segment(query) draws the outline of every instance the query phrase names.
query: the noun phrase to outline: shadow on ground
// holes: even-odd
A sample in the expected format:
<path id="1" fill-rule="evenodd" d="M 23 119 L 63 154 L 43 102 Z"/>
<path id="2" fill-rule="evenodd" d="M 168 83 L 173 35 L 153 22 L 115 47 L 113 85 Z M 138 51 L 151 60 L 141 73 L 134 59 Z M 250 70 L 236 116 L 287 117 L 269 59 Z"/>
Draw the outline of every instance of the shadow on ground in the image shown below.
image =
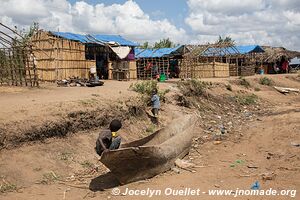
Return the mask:
<path id="1" fill-rule="evenodd" d="M 158 125 L 158 118 L 153 116 L 148 113 L 146 113 L 148 117 L 151 121 L 153 124 Z"/>
<path id="2" fill-rule="evenodd" d="M 119 186 L 120 186 L 120 184 L 119 182 L 111 172 L 108 172 L 108 173 L 101 175 L 91 180 L 89 187 L 90 190 L 94 192 L 99 191 L 105 191 L 103 190 L 113 188 Z"/>

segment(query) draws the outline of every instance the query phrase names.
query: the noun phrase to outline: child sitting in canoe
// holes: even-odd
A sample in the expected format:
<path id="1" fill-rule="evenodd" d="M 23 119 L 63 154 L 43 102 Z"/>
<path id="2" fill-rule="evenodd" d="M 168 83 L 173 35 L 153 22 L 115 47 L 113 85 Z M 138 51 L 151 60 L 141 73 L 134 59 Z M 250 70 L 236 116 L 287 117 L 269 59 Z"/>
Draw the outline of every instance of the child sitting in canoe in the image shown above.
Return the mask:
<path id="1" fill-rule="evenodd" d="M 120 146 L 121 142 L 121 138 L 117 133 L 117 132 L 122 126 L 122 122 L 121 124 L 120 120 L 115 119 L 113 120 L 112 120 L 109 126 L 109 129 L 105 129 L 101 131 L 96 142 L 96 146 L 95 149 L 98 155 L 101 156 L 101 154 L 105 151 L 116 149 L 118 149 Z"/>

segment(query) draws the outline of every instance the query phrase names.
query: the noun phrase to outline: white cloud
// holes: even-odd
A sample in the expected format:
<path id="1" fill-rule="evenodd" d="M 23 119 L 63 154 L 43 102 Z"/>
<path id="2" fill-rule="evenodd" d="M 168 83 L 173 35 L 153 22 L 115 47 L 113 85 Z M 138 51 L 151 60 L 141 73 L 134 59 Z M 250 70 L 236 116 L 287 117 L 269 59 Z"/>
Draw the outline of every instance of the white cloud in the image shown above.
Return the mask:
<path id="1" fill-rule="evenodd" d="M 215 36 L 216 40 L 218 35 L 226 36 L 227 35 L 231 36 L 237 43 L 248 44 L 257 44 L 266 45 L 283 46 L 300 51 L 300 42 L 299 38 L 300 34 L 300 0 L 245 0 L 241 1 L 237 0 L 216 0 L 212 1 L 202 0 L 188 0 L 189 14 L 185 21 L 187 25 L 191 27 L 193 34 L 198 35 L 198 38 L 203 38 L 207 37 L 211 38 Z"/>
<path id="2" fill-rule="evenodd" d="M 263 9 L 264 5 L 263 0 L 215 0 L 211 1 L 205 0 L 188 0 L 188 5 L 192 13 L 198 12 L 200 10 L 204 10 L 207 12 L 219 13 L 223 13 L 229 15 L 237 15 L 245 13 L 252 12 L 258 10 Z"/>
<path id="3" fill-rule="evenodd" d="M 28 26 L 34 21 L 39 23 L 41 28 L 48 30 L 52 30 L 69 31 L 81 33 L 95 33 L 116 34 L 120 34 L 132 40 L 143 41 L 147 40 L 151 42 L 167 37 L 176 42 L 181 42 L 186 40 L 186 33 L 184 29 L 178 28 L 172 24 L 167 19 L 153 20 L 140 8 L 138 4 L 133 1 L 129 0 L 123 4 L 114 4 L 106 6 L 107 5 L 101 4 L 91 5 L 83 1 L 79 1 L 72 5 L 66 0 L 3 0 L 2 5 L 0 8 L 0 21 L 7 23 L 10 25 L 16 25 L 21 28 Z"/>

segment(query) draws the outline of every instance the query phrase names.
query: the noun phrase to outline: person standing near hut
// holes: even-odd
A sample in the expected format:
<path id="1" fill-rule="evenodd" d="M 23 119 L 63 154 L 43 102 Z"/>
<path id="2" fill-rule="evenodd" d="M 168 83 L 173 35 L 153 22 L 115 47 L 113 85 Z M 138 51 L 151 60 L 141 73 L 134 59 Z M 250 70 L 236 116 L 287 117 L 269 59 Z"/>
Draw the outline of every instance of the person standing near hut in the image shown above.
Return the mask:
<path id="1" fill-rule="evenodd" d="M 121 143 L 121 138 L 118 134 L 117 132 L 122 126 L 122 124 L 120 120 L 115 119 L 113 120 L 112 120 L 109 126 L 109 129 L 105 129 L 101 131 L 96 142 L 96 146 L 95 149 L 98 155 L 101 156 L 103 152 L 119 148 Z"/>
<path id="2" fill-rule="evenodd" d="M 288 73 L 289 65 L 288 61 L 286 60 L 285 60 L 282 65 L 283 74 L 284 73 Z"/>

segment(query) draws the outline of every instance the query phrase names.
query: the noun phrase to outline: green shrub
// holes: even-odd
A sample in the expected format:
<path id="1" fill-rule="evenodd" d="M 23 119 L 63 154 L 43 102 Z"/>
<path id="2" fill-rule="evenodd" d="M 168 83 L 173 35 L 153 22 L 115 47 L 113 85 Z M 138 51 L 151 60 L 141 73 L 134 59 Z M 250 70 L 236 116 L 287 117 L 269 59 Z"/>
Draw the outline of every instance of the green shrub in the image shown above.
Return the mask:
<path id="1" fill-rule="evenodd" d="M 247 88 L 251 87 L 250 81 L 249 83 L 244 77 L 240 77 L 239 80 L 239 84 Z"/>
<path id="2" fill-rule="evenodd" d="M 130 85 L 130 89 L 142 95 L 142 100 L 147 104 L 151 103 L 152 90 L 157 89 L 158 93 L 158 97 L 159 96 L 161 101 L 165 102 L 166 98 L 165 95 L 170 91 L 169 89 L 165 90 L 159 90 L 158 86 L 157 81 L 153 80 L 148 80 L 150 81 L 141 81 Z"/>
<path id="3" fill-rule="evenodd" d="M 8 182 L 4 182 L 3 184 L 0 184 L 0 194 L 3 193 L 9 192 L 13 192 L 17 190 L 17 186 L 14 184 L 12 184 Z"/>
<path id="4" fill-rule="evenodd" d="M 212 83 L 204 82 L 205 81 L 201 81 L 194 79 L 189 80 L 181 81 L 177 83 L 177 87 L 179 88 L 183 95 L 188 96 L 199 96 L 203 95 L 206 90 Z"/>
<path id="5" fill-rule="evenodd" d="M 261 85 L 265 85 L 270 86 L 274 84 L 273 80 L 269 78 L 265 77 L 261 78 L 260 78 L 259 82 Z"/>
<path id="6" fill-rule="evenodd" d="M 241 95 L 235 96 L 236 101 L 240 104 L 243 105 L 252 105 L 257 103 L 258 97 L 258 96 L 254 94 L 249 94 L 251 95 Z"/>
<path id="7" fill-rule="evenodd" d="M 153 90 L 156 89 L 158 89 L 157 82 L 158 81 L 152 80 L 150 81 L 143 81 L 135 83 L 130 85 L 130 89 L 141 94 L 151 95 Z"/>

